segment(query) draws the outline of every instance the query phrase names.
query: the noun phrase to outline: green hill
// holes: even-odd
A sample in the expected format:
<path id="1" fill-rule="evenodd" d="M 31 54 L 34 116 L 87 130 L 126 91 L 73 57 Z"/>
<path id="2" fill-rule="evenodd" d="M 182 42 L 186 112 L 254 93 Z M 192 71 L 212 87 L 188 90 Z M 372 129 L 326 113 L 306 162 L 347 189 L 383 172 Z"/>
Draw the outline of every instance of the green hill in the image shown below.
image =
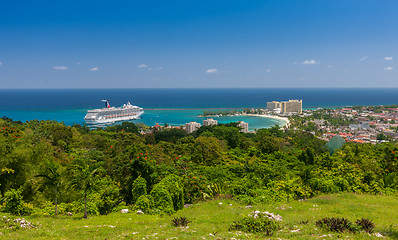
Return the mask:
<path id="1" fill-rule="evenodd" d="M 0 239 L 266 239 L 329 239 L 344 238 L 353 239 L 379 239 L 376 235 L 363 232 L 355 233 L 337 233 L 319 229 L 315 224 L 316 220 L 326 217 L 343 217 L 353 221 L 360 218 L 367 218 L 373 221 L 375 225 L 375 232 L 382 234 L 385 239 L 398 239 L 398 197 L 354 194 L 336 194 L 320 196 L 304 201 L 293 201 L 289 203 L 269 204 L 259 204 L 249 208 L 231 199 L 220 199 L 198 203 L 179 211 L 174 215 L 138 215 L 134 210 L 127 213 L 115 212 L 105 216 L 95 216 L 83 219 L 82 214 L 70 217 L 64 215 L 56 217 L 35 217 L 29 216 L 25 218 L 40 227 L 36 229 L 1 230 Z M 229 225 L 247 215 L 254 210 L 266 211 L 281 215 L 283 220 L 280 225 L 281 229 L 272 236 L 267 237 L 260 233 L 256 234 L 228 230 Z M 190 222 L 187 228 L 172 226 L 171 221 L 176 216 L 186 216 Z"/>

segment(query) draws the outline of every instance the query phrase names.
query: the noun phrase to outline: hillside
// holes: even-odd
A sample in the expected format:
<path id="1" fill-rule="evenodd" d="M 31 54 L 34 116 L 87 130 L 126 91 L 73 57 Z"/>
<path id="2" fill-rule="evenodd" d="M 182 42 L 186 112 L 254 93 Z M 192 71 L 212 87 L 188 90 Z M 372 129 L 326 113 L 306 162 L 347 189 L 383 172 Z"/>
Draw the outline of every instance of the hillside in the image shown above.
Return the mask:
<path id="1" fill-rule="evenodd" d="M 380 233 L 387 239 L 398 239 L 398 201 L 397 197 L 353 194 L 336 194 L 320 196 L 304 201 L 293 201 L 289 203 L 267 204 L 258 204 L 249 209 L 233 200 L 227 199 L 220 199 L 198 203 L 182 210 L 173 215 L 139 215 L 132 211 L 128 213 L 115 212 L 105 216 L 93 216 L 88 219 L 82 219 L 82 214 L 70 217 L 64 215 L 56 217 L 35 217 L 29 216 L 25 218 L 40 227 L 36 229 L 21 229 L 13 231 L 2 229 L 0 239 L 265 239 L 334 239 L 338 238 L 361 239 L 379 239 L 376 235 L 363 232 L 357 233 L 337 233 L 319 229 L 315 225 L 316 220 L 325 217 L 343 217 L 353 221 L 359 218 L 369 218 L 375 223 L 375 232 Z M 248 214 L 254 210 L 267 211 L 282 215 L 281 229 L 271 237 L 267 237 L 262 234 L 253 234 L 236 231 L 227 231 L 230 225 Z M 188 228 L 172 227 L 171 220 L 176 216 L 185 216 L 192 222 L 188 224 Z"/>

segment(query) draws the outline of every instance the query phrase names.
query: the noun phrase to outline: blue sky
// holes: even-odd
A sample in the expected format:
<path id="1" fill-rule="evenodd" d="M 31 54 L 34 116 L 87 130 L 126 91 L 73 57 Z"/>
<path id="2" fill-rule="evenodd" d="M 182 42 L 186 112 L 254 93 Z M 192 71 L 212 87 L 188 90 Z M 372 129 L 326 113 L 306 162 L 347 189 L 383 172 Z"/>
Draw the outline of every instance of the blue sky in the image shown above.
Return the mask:
<path id="1" fill-rule="evenodd" d="M 163 88 L 276 87 L 398 87 L 398 0 L 315 0 L 295 1 L 291 0 L 247 1 L 116 1 L 26 1 L 14 0 L 0 2 L 0 88 Z"/>

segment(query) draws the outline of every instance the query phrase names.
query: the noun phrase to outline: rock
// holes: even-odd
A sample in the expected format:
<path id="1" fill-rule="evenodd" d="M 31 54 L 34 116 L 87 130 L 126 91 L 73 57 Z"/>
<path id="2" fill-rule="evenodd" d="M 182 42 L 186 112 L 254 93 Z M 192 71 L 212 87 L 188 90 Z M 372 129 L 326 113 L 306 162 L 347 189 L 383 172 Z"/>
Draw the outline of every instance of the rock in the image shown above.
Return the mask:
<path id="1" fill-rule="evenodd" d="M 123 209 L 119 212 L 124 213 L 128 213 L 130 211 L 127 209 Z"/>
<path id="2" fill-rule="evenodd" d="M 246 209 L 250 208 L 254 208 L 253 207 L 252 205 L 247 205 L 249 206 L 245 206 Z"/>
<path id="3" fill-rule="evenodd" d="M 137 212 L 135 213 L 142 215 L 140 214 L 144 214 L 145 213 L 141 210 L 137 210 Z"/>
<path id="4" fill-rule="evenodd" d="M 222 206 L 223 203 L 221 202 L 219 202 L 219 206 Z"/>
<path id="5" fill-rule="evenodd" d="M 192 204 L 184 204 L 184 208 L 187 208 L 192 206 Z"/>
<path id="6" fill-rule="evenodd" d="M 71 212 L 67 212 L 68 217 L 69 216 L 72 216 L 74 214 Z"/>

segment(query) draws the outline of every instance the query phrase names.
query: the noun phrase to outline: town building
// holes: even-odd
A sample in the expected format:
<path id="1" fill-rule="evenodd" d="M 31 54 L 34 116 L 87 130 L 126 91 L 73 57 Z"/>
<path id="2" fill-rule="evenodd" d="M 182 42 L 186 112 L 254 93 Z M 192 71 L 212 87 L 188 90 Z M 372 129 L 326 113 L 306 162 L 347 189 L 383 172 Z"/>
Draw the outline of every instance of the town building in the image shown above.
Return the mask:
<path id="1" fill-rule="evenodd" d="M 203 126 L 208 126 L 217 125 L 218 123 L 218 121 L 213 119 L 205 119 L 207 120 L 203 120 Z"/>
<path id="2" fill-rule="evenodd" d="M 189 133 L 191 133 L 195 131 L 201 127 L 201 124 L 196 122 L 189 122 L 191 123 L 186 123 L 185 126 L 185 130 Z"/>
<path id="3" fill-rule="evenodd" d="M 240 132 L 248 133 L 249 131 L 248 127 L 248 123 L 247 123 L 243 121 L 239 121 L 237 126 L 241 128 Z"/>

